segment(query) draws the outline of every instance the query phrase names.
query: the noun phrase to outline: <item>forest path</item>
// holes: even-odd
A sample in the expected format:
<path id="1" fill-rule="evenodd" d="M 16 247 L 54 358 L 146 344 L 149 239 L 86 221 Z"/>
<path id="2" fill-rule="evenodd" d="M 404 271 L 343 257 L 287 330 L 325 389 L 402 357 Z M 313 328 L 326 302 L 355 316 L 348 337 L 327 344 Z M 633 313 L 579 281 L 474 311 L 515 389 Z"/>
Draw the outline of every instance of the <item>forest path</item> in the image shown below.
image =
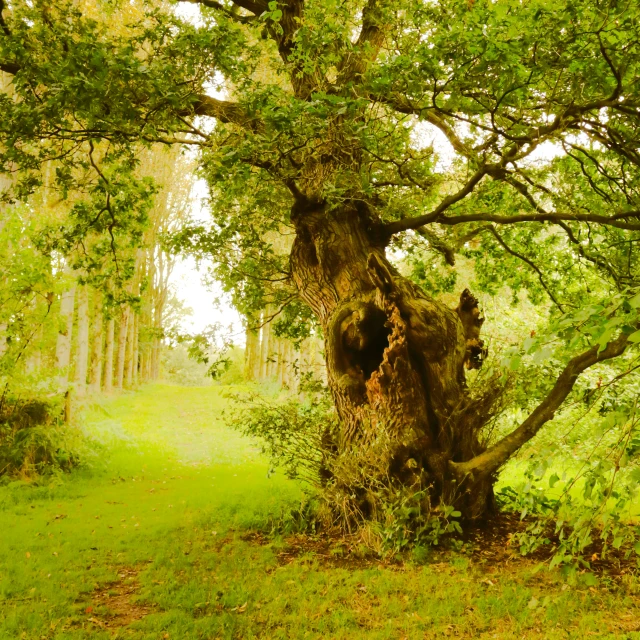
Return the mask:
<path id="1" fill-rule="evenodd" d="M 220 638 L 462 638 L 583 638 L 588 636 L 640 638 L 640 609 L 637 582 L 568 586 L 558 574 L 538 571 L 532 562 L 515 560 L 502 566 L 484 564 L 454 553 L 445 562 L 422 551 L 411 564 L 342 563 L 342 547 L 324 549 L 322 556 L 290 539 L 268 538 L 247 532 L 268 529 L 270 522 L 300 498 L 300 488 L 280 474 L 267 478 L 268 466 L 254 445 L 224 424 L 225 393 L 235 389 L 213 386 L 200 388 L 153 385 L 89 406 L 82 416 L 84 428 L 99 443 L 91 467 L 42 485 L 15 483 L 0 488 L 0 640 L 118 640 L 194 640 Z"/>

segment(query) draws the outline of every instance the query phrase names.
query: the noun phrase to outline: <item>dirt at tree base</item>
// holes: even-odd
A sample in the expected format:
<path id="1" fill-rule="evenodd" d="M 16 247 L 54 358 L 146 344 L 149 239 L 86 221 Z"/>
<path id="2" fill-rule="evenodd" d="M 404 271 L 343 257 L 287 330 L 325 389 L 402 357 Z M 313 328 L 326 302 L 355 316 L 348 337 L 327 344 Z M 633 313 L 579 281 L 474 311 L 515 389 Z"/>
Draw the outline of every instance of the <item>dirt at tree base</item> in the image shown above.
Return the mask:
<path id="1" fill-rule="evenodd" d="M 513 512 L 498 512 L 489 521 L 466 532 L 462 539 L 471 545 L 471 558 L 477 562 L 492 564 L 502 564 L 526 560 L 538 563 L 550 563 L 561 541 L 550 523 L 543 535 L 549 542 L 540 546 L 534 551 L 523 556 L 517 543 L 514 539 L 515 534 L 524 532 L 533 519 L 527 518 L 522 520 L 518 514 Z M 626 546 L 616 549 L 610 546 L 606 550 L 603 539 L 596 538 L 582 551 L 582 558 L 589 563 L 589 568 L 593 573 L 615 577 L 640 574 L 637 554 Z"/>
<path id="2" fill-rule="evenodd" d="M 500 569 L 513 564 L 535 566 L 539 564 L 549 565 L 558 548 L 559 540 L 551 525 L 544 535 L 550 541 L 524 556 L 514 538 L 515 534 L 525 531 L 531 520 L 521 520 L 517 513 L 500 512 L 482 525 L 464 531 L 462 536 L 445 540 L 429 554 L 426 564 L 439 566 L 451 560 L 454 554 L 468 557 L 473 564 L 480 565 L 485 569 Z M 409 554 L 379 554 L 364 548 L 362 538 L 356 534 L 350 536 L 328 533 L 315 534 L 295 534 L 284 537 L 285 546 L 274 551 L 280 565 L 286 565 L 306 556 L 324 566 L 358 570 L 371 567 L 400 568 L 406 563 L 412 561 Z M 618 549 L 610 547 L 603 553 L 604 542 L 597 538 L 583 552 L 582 556 L 589 564 L 589 568 L 593 573 L 615 579 L 640 574 L 636 553 L 624 546 Z M 252 532 L 242 536 L 243 540 L 261 545 L 271 545 L 274 539 L 262 533 Z"/>

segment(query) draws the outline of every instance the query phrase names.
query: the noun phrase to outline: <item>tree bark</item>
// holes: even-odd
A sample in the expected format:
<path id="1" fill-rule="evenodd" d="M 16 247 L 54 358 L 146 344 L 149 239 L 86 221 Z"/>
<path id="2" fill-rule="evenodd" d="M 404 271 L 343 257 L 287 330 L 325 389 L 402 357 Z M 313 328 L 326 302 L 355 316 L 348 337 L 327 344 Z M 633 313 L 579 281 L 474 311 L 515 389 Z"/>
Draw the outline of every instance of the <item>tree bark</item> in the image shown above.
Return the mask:
<path id="1" fill-rule="evenodd" d="M 68 387 L 69 373 L 69 367 L 71 359 L 71 353 L 75 299 L 75 284 L 62 293 L 61 299 L 60 312 L 61 321 L 62 325 L 58 333 L 56 344 L 56 367 L 58 371 L 58 386 L 61 392 L 66 392 Z"/>
<path id="2" fill-rule="evenodd" d="M 109 318 L 107 324 L 106 339 L 105 344 L 104 369 L 103 390 L 107 393 L 111 393 L 113 389 L 114 365 L 114 349 L 115 327 L 115 322 L 114 318 Z"/>
<path id="3" fill-rule="evenodd" d="M 94 308 L 93 315 L 93 325 L 92 327 L 93 335 L 91 355 L 90 380 L 90 391 L 93 393 L 99 393 L 101 388 L 102 369 L 103 361 L 103 322 L 102 295 L 95 290 L 93 304 Z"/>
<path id="4" fill-rule="evenodd" d="M 262 316 L 262 323 L 260 338 L 260 359 L 259 376 L 260 380 L 264 381 L 268 379 L 269 371 L 269 348 L 271 330 L 270 332 L 270 323 L 266 323 L 266 318 L 269 317 L 270 307 L 267 307 Z"/>
<path id="5" fill-rule="evenodd" d="M 77 396 L 85 396 L 87 387 L 87 379 L 89 356 L 89 303 L 88 290 L 86 286 L 80 286 L 78 297 L 78 333 L 75 378 L 75 385 Z"/>
<path id="6" fill-rule="evenodd" d="M 131 388 L 133 384 L 134 355 L 135 347 L 134 342 L 136 319 L 136 313 L 130 308 L 129 314 L 126 343 L 125 368 L 124 379 L 124 386 Z"/>
<path id="7" fill-rule="evenodd" d="M 465 289 L 455 310 L 430 297 L 397 273 L 385 257 L 385 241 L 375 237 L 376 220 L 365 205 L 356 204 L 331 211 L 312 205 L 292 212 L 297 234 L 291 254 L 292 275 L 300 295 L 316 315 L 324 331 L 328 381 L 341 422 L 341 431 L 333 436 L 335 458 L 331 472 L 335 486 L 344 485 L 345 494 L 357 496 L 352 511 L 368 518 L 376 508 L 374 496 L 378 487 L 386 483 L 429 489 L 432 505 L 441 501 L 461 507 L 470 518 L 481 517 L 492 505 L 491 481 L 482 481 L 470 491 L 458 492 L 457 477 L 451 472 L 448 462 L 470 460 L 484 450 L 477 435 L 491 414 L 497 394 L 488 392 L 480 399 L 471 397 L 466 387 L 465 368 L 479 367 L 484 351 L 479 335 L 481 323 L 476 299 Z M 360 478 L 361 487 L 353 487 L 355 477 Z"/>
<path id="8" fill-rule="evenodd" d="M 0 359 L 6 352 L 8 347 L 7 342 L 7 333 L 8 323 L 0 323 Z"/>
<path id="9" fill-rule="evenodd" d="M 139 342 L 140 320 L 140 315 L 135 313 L 134 318 L 133 343 L 132 352 L 132 365 L 133 369 L 132 374 L 132 382 L 133 386 L 137 386 L 139 382 Z"/>
<path id="10" fill-rule="evenodd" d="M 117 352 L 116 379 L 115 387 L 119 390 L 123 388 L 125 369 L 125 362 L 128 327 L 130 311 L 128 307 L 125 307 L 121 312 L 118 335 L 118 348 Z"/>
<path id="11" fill-rule="evenodd" d="M 260 344 L 258 332 L 250 326 L 250 322 L 248 320 L 245 336 L 245 362 L 244 373 L 246 381 L 255 381 L 257 377 L 256 369 L 259 362 L 259 354 Z"/>

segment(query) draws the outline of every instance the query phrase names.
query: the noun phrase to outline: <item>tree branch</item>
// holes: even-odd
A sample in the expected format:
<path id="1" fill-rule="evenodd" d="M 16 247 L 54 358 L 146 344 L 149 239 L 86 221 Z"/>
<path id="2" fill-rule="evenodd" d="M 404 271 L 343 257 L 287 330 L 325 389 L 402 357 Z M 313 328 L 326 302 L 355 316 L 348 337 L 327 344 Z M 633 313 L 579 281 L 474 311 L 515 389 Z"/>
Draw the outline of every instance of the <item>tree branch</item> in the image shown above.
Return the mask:
<path id="1" fill-rule="evenodd" d="M 228 9 L 222 4 L 214 0 L 179 0 L 180 2 L 184 2 L 202 5 L 216 10 L 222 13 L 229 18 L 235 21 L 243 24 L 247 24 L 255 22 L 257 17 L 266 9 L 266 5 L 262 10 L 258 10 L 258 5 L 254 3 L 242 3 L 245 4 L 255 4 L 255 9 L 249 9 L 255 14 L 252 16 L 246 16 L 240 15 Z M 235 6 L 243 6 L 238 3 L 234 2 Z"/>
<path id="2" fill-rule="evenodd" d="M 197 115 L 213 117 L 224 123 L 231 123 L 236 124 L 248 130 L 256 131 L 262 128 L 262 123 L 258 118 L 248 115 L 241 106 L 236 103 L 227 101 L 219 100 L 205 94 L 199 94 L 189 107 L 181 110 L 177 112 L 179 116 L 190 116 Z"/>
<path id="3" fill-rule="evenodd" d="M 599 346 L 595 345 L 588 350 L 572 358 L 561 373 L 552 389 L 522 424 L 512 432 L 486 451 L 466 462 L 460 463 L 450 463 L 450 467 L 454 474 L 461 479 L 470 474 L 485 476 L 494 472 L 512 456 L 519 448 L 536 435 L 547 422 L 553 419 L 556 412 L 572 390 L 580 374 L 593 365 L 618 356 L 624 352 L 628 344 L 627 339 L 627 334 L 620 334 L 617 339 L 609 343 L 605 349 L 599 352 Z"/>
<path id="4" fill-rule="evenodd" d="M 438 207 L 431 212 L 422 216 L 413 217 L 395 221 L 387 224 L 382 227 L 382 232 L 388 236 L 411 229 L 416 229 L 432 222 L 440 222 L 443 212 L 452 205 L 463 199 L 471 192 L 484 176 L 489 173 L 493 166 L 485 165 L 479 169 L 459 191 L 451 195 L 444 198 Z"/>
<path id="5" fill-rule="evenodd" d="M 529 265 L 538 275 L 540 283 L 550 298 L 559 309 L 564 312 L 563 306 L 559 303 L 545 282 L 541 271 L 535 263 L 525 256 L 517 252 L 509 247 L 493 226 L 489 225 L 484 229 L 491 231 L 498 242 L 509 254 L 519 259 Z"/>
<path id="6" fill-rule="evenodd" d="M 366 70 L 368 64 L 376 59 L 384 42 L 386 32 L 382 5 L 385 0 L 368 0 L 362 11 L 362 24 L 360 33 L 355 45 L 356 53 L 348 49 L 339 68 L 340 77 L 342 82 L 363 74 Z"/>
<path id="7" fill-rule="evenodd" d="M 6 62 L 0 62 L 0 71 L 7 73 L 11 75 L 16 75 L 20 70 L 20 66 L 14 63 Z"/>
<path id="8" fill-rule="evenodd" d="M 388 96 L 377 94 L 370 94 L 369 97 L 373 101 L 382 103 L 392 108 L 396 112 L 408 115 L 415 115 L 420 119 L 430 123 L 438 128 L 445 135 L 455 151 L 465 156 L 469 156 L 471 150 L 462 141 L 456 133 L 453 127 L 446 122 L 432 107 L 419 107 L 412 104 L 406 96 L 395 94 Z"/>
<path id="9" fill-rule="evenodd" d="M 10 36 L 11 32 L 4 18 L 3 13 L 6 8 L 6 4 L 5 4 L 4 0 L 0 0 L 0 27 L 2 31 L 6 36 Z"/>
<path id="10" fill-rule="evenodd" d="M 640 223 L 623 222 L 624 218 L 640 218 L 640 211 L 634 211 L 618 213 L 612 216 L 605 216 L 596 214 L 542 213 L 523 214 L 511 216 L 505 216 L 487 213 L 471 214 L 456 216 L 445 216 L 441 213 L 452 204 L 466 196 L 472 189 L 467 189 L 468 185 L 454 196 L 445 199 L 433 212 L 420 216 L 399 220 L 383 225 L 382 232 L 388 235 L 392 235 L 410 229 L 416 229 L 426 224 L 435 223 L 446 225 L 454 225 L 475 222 L 489 222 L 497 224 L 513 224 L 525 222 L 549 222 L 558 223 L 559 221 L 590 222 L 627 230 L 640 231 Z M 464 191 L 464 195 L 459 195 Z"/>

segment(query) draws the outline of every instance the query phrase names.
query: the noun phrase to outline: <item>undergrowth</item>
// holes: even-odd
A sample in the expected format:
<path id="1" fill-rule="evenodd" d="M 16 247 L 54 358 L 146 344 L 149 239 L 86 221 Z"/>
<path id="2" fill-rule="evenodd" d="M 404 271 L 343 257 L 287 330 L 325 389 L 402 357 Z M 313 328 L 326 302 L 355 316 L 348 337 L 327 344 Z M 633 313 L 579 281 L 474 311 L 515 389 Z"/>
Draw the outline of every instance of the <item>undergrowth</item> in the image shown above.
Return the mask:
<path id="1" fill-rule="evenodd" d="M 63 417 L 63 408 L 61 398 L 50 398 L 22 400 L 15 398 L 5 398 L 0 413 L 0 482 L 5 482 L 14 477 L 29 479 L 42 475 L 68 471 L 79 464 L 81 457 L 81 434 L 76 428 L 65 423 Z"/>
<path id="2" fill-rule="evenodd" d="M 385 443 L 381 437 L 368 447 L 350 451 L 348 456 L 336 456 L 328 445 L 338 426 L 334 408 L 324 389 L 317 387 L 302 400 L 290 395 L 267 395 L 257 392 L 234 396 L 236 405 L 230 424 L 245 435 L 257 438 L 272 467 L 282 469 L 287 477 L 305 481 L 308 496 L 296 507 L 271 518 L 263 529 L 272 534 L 324 533 L 357 537 L 366 548 L 381 558 L 446 544 L 455 548 L 462 545 L 463 514 L 450 505 L 431 503 L 428 489 L 375 482 L 370 479 L 384 477 Z M 634 474 L 621 475 L 616 464 L 601 460 L 571 477 L 558 474 L 535 458 L 520 471 L 520 482 L 514 486 L 502 486 L 497 495 L 499 509 L 520 512 L 524 525 L 512 534 L 512 544 L 524 556 L 546 550 L 550 567 L 560 566 L 567 575 L 591 569 L 591 558 L 596 547 L 598 559 L 604 559 L 612 550 L 627 561 L 636 559 L 640 569 L 640 528 L 630 525 L 628 510 L 637 488 Z M 358 504 L 373 505 L 366 514 L 357 510 Z M 541 486 L 542 478 L 548 476 L 547 486 Z"/>

